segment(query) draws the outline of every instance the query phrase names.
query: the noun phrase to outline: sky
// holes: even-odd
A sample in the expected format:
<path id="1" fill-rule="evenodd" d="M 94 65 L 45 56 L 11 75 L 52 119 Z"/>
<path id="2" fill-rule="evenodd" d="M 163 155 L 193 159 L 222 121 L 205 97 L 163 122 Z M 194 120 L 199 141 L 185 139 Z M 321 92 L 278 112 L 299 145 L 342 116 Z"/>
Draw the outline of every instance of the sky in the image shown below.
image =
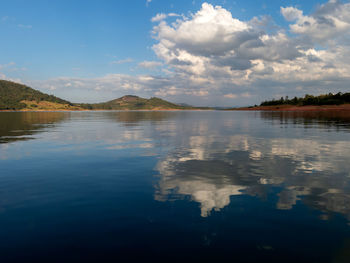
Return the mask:
<path id="1" fill-rule="evenodd" d="M 242 106 L 258 104 L 264 100 L 286 96 L 293 97 L 308 94 L 317 95 L 332 92 L 350 92 L 350 2 L 333 0 L 325 1 L 246 0 L 242 1 L 218 0 L 211 1 L 185 0 L 130 0 L 126 1 L 98 0 L 71 1 L 63 0 L 21 0 L 0 0 L 0 78 L 22 83 L 39 90 L 75 102 L 100 102 L 114 99 L 127 94 L 145 97 L 158 97 L 174 102 L 202 106 Z"/>

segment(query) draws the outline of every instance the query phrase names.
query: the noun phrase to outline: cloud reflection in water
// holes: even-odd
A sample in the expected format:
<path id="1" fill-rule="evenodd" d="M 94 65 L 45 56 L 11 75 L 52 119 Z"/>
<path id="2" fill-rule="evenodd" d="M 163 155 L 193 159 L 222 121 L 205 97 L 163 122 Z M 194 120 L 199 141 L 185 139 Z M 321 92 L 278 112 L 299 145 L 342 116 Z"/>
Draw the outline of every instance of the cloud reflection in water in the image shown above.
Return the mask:
<path id="1" fill-rule="evenodd" d="M 9 125 L 1 128 L 2 144 L 0 142 L 0 159 L 20 159 L 25 153 L 19 143 L 12 143 L 10 149 L 8 143 L 20 139 L 19 135 L 33 135 L 34 126 L 40 134 L 40 140 L 54 145 L 51 150 L 72 152 L 80 156 L 89 155 L 98 149 L 109 156 L 114 155 L 116 159 L 127 154 L 138 156 L 151 156 L 159 161 L 156 167 L 158 175 L 155 192 L 155 199 L 161 201 L 178 200 L 190 197 L 193 201 L 199 203 L 201 216 L 205 217 L 230 205 L 231 199 L 239 195 L 257 196 L 263 201 L 272 188 L 276 190 L 276 209 L 293 209 L 298 202 L 323 212 L 322 219 L 328 219 L 334 213 L 340 213 L 350 220 L 350 165 L 349 114 L 339 113 L 291 113 L 275 112 L 271 113 L 213 112 L 86 112 L 84 113 L 4 113 L 3 118 L 17 117 L 12 120 L 5 120 Z M 50 133 L 44 131 L 54 128 Z M 22 134 L 14 132 L 20 129 Z"/>
<path id="2" fill-rule="evenodd" d="M 160 160 L 157 166 L 160 175 L 155 195 L 155 200 L 164 201 L 182 199 L 188 196 L 194 201 L 200 203 L 201 217 L 208 217 L 213 210 L 218 211 L 229 205 L 232 196 L 245 195 L 264 197 L 272 186 L 280 189 L 277 194 L 278 200 L 276 204 L 276 209 L 293 209 L 298 201 L 322 212 L 322 219 L 328 219 L 333 212 L 341 213 L 350 221 L 350 164 L 349 160 L 350 152 L 350 144 L 349 140 L 334 139 L 325 133 L 318 136 L 300 136 L 296 134 L 272 136 L 264 133 L 264 126 L 257 126 L 256 134 L 234 134 L 238 127 L 231 127 L 232 130 L 228 133 L 229 124 L 223 122 L 213 130 L 209 126 L 208 122 L 201 122 L 202 135 L 195 135 L 194 131 L 187 136 L 183 136 L 177 147 Z M 281 132 L 281 127 L 272 127 L 277 125 L 269 123 L 270 128 L 272 133 Z M 313 119 L 315 131 L 319 132 L 318 119 Z M 284 116 L 286 123 L 291 120 Z M 269 115 L 263 113 L 263 118 Z"/>

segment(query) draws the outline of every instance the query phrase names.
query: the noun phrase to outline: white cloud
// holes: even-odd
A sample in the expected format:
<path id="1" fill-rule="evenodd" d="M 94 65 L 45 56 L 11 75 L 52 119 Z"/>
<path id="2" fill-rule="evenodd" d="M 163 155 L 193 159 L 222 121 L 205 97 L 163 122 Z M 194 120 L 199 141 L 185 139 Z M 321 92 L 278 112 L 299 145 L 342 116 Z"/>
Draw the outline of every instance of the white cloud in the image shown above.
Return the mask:
<path id="1" fill-rule="evenodd" d="M 154 22 L 158 22 L 167 18 L 167 15 L 163 13 L 158 13 L 156 16 L 152 17 L 151 21 Z"/>
<path id="2" fill-rule="evenodd" d="M 1 80 L 5 80 L 14 82 L 22 84 L 24 84 L 20 78 L 13 78 L 9 77 L 5 74 L 1 72 L 0 73 L 0 78 Z"/>
<path id="3" fill-rule="evenodd" d="M 157 96 L 164 97 L 177 95 L 179 93 L 179 89 L 174 86 L 169 86 L 171 87 L 167 87 L 167 89 L 162 89 L 155 92 L 156 97 Z"/>
<path id="4" fill-rule="evenodd" d="M 301 96 L 307 93 L 315 94 L 342 91 L 349 91 L 350 73 L 350 40 L 350 4 L 343 4 L 337 1 L 332 1 L 319 6 L 312 14 L 306 14 L 296 7 L 281 7 L 281 13 L 290 24 L 289 30 L 292 34 L 276 26 L 271 30 L 269 19 L 265 17 L 243 21 L 233 17 L 229 11 L 222 7 L 204 3 L 199 11 L 186 17 L 180 15 L 175 22 L 166 19 L 177 14 L 158 14 L 152 20 L 158 23 L 152 28 L 153 36 L 156 42 L 153 46 L 154 51 L 160 61 L 143 61 L 137 66 L 151 69 L 163 65 L 164 76 L 135 76 L 112 74 L 93 79 L 59 78 L 40 83 L 46 87 L 51 84 L 57 87 L 57 93 L 67 82 L 72 83 L 71 90 L 84 88 L 90 92 L 98 86 L 109 96 L 118 96 L 129 90 L 134 90 L 139 95 L 152 96 L 156 95 L 178 102 L 183 102 L 195 105 L 222 105 L 237 96 L 232 106 L 255 104 L 278 95 Z M 117 64 L 133 62 L 130 58 L 111 62 Z M 83 85 L 74 85 L 75 81 L 83 82 Z M 95 94 L 90 96 L 96 98 Z"/>
<path id="5" fill-rule="evenodd" d="M 127 59 L 116 60 L 111 62 L 111 64 L 121 64 L 130 63 L 134 61 L 132 58 L 125 58 Z"/>
<path id="6" fill-rule="evenodd" d="M 156 61 L 145 61 L 141 62 L 137 65 L 140 67 L 147 69 L 154 69 L 154 68 L 162 66 L 162 62 Z"/>
<path id="7" fill-rule="evenodd" d="M 319 43 L 330 42 L 334 42 L 334 38 L 342 37 L 350 31 L 350 3 L 346 3 L 344 4 L 339 1 L 330 1 L 321 5 L 320 5 L 316 11 L 310 15 L 303 15 L 302 11 L 296 8 L 292 7 L 281 8 L 281 14 L 289 21 L 296 21 L 295 24 L 290 25 L 290 30 L 294 33 L 306 36 L 306 37 L 311 39 L 311 41 Z"/>
<path id="8" fill-rule="evenodd" d="M 213 6 L 205 2 L 199 11 L 187 18 L 179 19 L 174 23 L 169 24 L 163 20 L 153 29 L 155 39 L 159 42 L 152 46 L 159 58 L 163 60 L 176 75 L 188 79 L 189 83 L 206 88 L 209 95 L 231 96 L 228 94 L 238 94 L 247 101 L 254 97 L 258 99 L 270 92 L 270 97 L 277 93 L 291 94 L 302 93 L 294 88 L 302 86 L 304 93 L 310 92 L 308 89 L 318 92 L 329 92 L 329 85 L 325 85 L 326 81 L 337 81 L 337 86 L 333 88 L 344 90 L 350 77 L 349 63 L 344 59 L 350 50 L 339 41 L 337 46 L 322 50 L 316 50 L 317 39 L 305 39 L 303 31 L 298 31 L 291 24 L 291 31 L 301 36 L 289 37 L 283 29 L 276 32 L 267 31 L 265 18 L 260 19 L 254 18 L 250 21 L 242 21 L 234 18 L 230 12 L 219 6 Z M 321 6 L 313 15 L 305 16 L 301 10 L 293 7 L 281 7 L 281 12 L 288 21 L 305 21 L 315 19 L 321 21 L 324 16 L 333 18 L 337 15 L 339 21 L 334 23 L 338 32 L 332 34 L 338 36 L 344 36 L 344 31 L 349 32 L 345 22 L 350 15 L 347 15 L 348 5 L 337 2 L 330 2 Z M 314 35 L 323 35 L 317 30 Z M 322 34 L 327 36 L 327 32 Z"/>
<path id="9" fill-rule="evenodd" d="M 281 12 L 284 17 L 287 21 L 294 21 L 303 17 L 303 12 L 300 10 L 296 8 L 292 7 L 287 7 L 285 8 L 281 7 Z"/>
<path id="10" fill-rule="evenodd" d="M 158 13 L 156 16 L 152 17 L 151 21 L 154 22 L 158 22 L 164 20 L 169 17 L 177 17 L 181 16 L 175 13 L 171 13 L 167 14 L 163 13 Z"/>

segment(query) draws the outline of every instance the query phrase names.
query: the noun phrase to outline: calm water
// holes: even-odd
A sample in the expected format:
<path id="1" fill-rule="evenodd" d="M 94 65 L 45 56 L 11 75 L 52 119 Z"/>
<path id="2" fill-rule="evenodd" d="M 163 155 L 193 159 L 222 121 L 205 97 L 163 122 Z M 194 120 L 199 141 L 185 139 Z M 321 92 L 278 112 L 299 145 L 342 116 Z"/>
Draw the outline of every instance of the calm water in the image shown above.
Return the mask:
<path id="1" fill-rule="evenodd" d="M 39 113 L 0 113 L 0 262 L 114 262 L 130 260 L 161 262 L 179 261 L 250 262 L 350 262 L 350 114 L 328 113 L 208 112 L 43 112 Z"/>

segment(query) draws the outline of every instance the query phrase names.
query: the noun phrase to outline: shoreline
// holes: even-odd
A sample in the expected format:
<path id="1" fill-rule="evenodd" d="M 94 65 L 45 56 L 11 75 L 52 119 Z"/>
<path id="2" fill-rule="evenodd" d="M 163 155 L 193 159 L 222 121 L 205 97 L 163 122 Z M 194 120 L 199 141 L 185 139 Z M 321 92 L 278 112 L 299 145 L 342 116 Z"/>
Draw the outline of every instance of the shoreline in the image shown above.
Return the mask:
<path id="1" fill-rule="evenodd" d="M 96 109 L 92 110 L 86 109 L 39 109 L 35 110 L 31 109 L 11 110 L 0 110 L 0 112 L 98 112 L 103 111 L 107 112 L 111 111 L 128 112 L 155 111 L 153 112 L 168 111 L 268 111 L 299 112 L 314 112 L 337 111 L 350 111 L 350 104 L 344 104 L 340 105 L 309 105 L 305 106 L 287 105 L 263 106 L 247 107 L 224 109 L 216 110 L 218 109 L 156 109 L 136 109 L 132 110 L 128 109 L 113 110 L 101 109 Z"/>
<path id="2" fill-rule="evenodd" d="M 115 110 L 97 109 L 93 110 L 83 109 L 76 110 L 68 109 L 43 109 L 37 110 L 27 109 L 24 109 L 20 110 L 0 110 L 0 112 L 102 112 L 100 111 L 109 112 L 117 111 L 120 112 L 132 112 L 151 111 L 157 112 L 162 111 L 212 111 L 216 109 L 149 109 L 129 110 L 128 109 L 122 110 Z"/>
<path id="3" fill-rule="evenodd" d="M 343 104 L 341 105 L 319 105 L 321 106 L 315 105 L 300 106 L 292 105 L 284 105 L 266 106 L 248 107 L 236 108 L 228 109 L 225 111 L 287 111 L 296 112 L 300 111 L 300 112 L 304 111 L 311 112 L 335 111 L 350 111 L 350 104 Z"/>

